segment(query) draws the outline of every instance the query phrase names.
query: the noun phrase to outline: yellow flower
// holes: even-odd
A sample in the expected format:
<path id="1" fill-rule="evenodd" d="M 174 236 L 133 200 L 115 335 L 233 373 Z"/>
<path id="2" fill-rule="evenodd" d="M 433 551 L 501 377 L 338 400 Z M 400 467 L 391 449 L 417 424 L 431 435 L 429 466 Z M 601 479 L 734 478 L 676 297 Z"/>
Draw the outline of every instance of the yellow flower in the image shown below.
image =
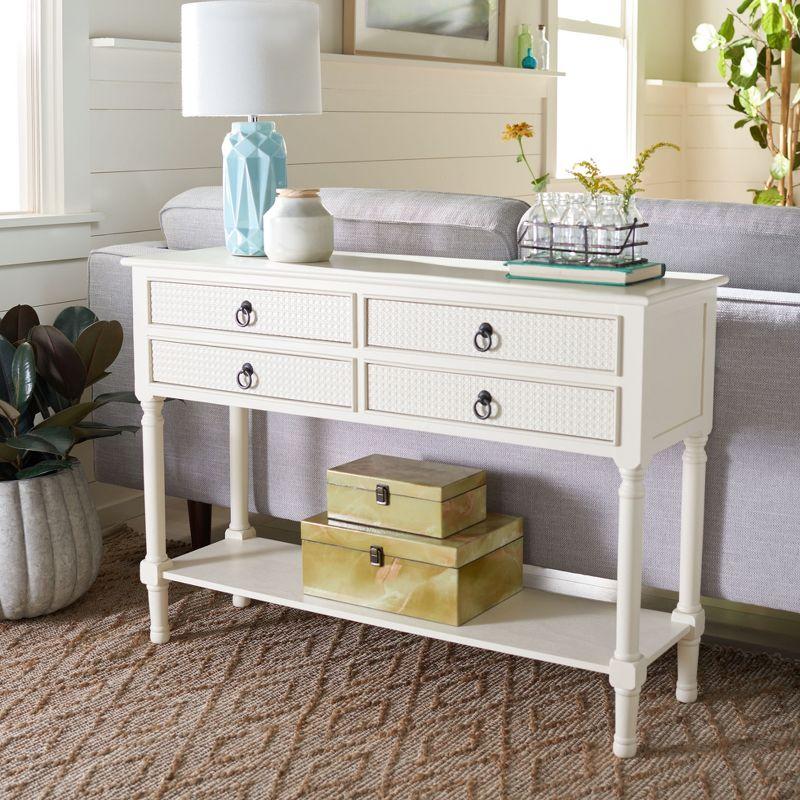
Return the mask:
<path id="1" fill-rule="evenodd" d="M 502 134 L 502 138 L 507 141 L 514 140 L 520 140 L 523 138 L 532 138 L 534 135 L 534 131 L 531 125 L 525 121 L 520 123 L 512 124 L 506 124 L 505 129 Z"/>

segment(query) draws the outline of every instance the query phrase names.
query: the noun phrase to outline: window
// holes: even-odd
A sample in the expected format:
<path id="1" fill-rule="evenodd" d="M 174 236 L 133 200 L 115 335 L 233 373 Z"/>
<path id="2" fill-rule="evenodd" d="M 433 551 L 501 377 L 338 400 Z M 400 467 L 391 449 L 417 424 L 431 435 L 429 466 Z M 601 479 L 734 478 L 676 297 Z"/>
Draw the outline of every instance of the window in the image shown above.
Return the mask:
<path id="1" fill-rule="evenodd" d="M 30 0 L 3 0 L 0 4 L 0 213 L 33 212 L 37 210 L 38 165 L 36 126 L 38 100 L 36 54 L 38 37 L 33 38 L 37 30 L 38 4 Z"/>
<path id="2" fill-rule="evenodd" d="M 619 174 L 629 170 L 635 145 L 635 55 L 631 31 L 635 30 L 636 0 L 558 0 L 558 70 L 567 74 L 558 84 L 557 125 L 557 177 L 568 177 L 567 172 L 578 161 L 593 157 L 606 174 Z"/>

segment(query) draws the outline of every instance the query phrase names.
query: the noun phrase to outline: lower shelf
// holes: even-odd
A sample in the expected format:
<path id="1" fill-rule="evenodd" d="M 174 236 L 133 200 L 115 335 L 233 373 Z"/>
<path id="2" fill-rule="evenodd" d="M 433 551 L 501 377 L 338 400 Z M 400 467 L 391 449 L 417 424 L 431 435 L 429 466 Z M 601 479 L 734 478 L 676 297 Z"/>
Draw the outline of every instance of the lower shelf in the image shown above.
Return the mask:
<path id="1" fill-rule="evenodd" d="M 244 541 L 224 540 L 175 558 L 163 577 L 169 580 L 330 616 L 527 658 L 607 673 L 615 639 L 615 605 L 609 603 L 530 589 L 525 590 L 462 626 L 453 627 L 309 596 L 302 592 L 301 546 L 259 538 Z M 668 613 L 642 609 L 640 627 L 640 648 L 645 659 L 649 664 L 680 639 L 689 627 L 672 621 Z"/>

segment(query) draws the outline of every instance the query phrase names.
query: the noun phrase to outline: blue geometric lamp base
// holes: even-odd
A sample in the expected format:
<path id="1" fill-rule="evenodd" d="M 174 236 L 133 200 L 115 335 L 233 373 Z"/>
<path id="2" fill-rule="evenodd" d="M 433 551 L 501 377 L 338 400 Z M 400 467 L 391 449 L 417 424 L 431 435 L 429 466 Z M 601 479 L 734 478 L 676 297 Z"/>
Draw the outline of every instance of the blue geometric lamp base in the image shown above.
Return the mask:
<path id="1" fill-rule="evenodd" d="M 286 148 L 283 137 L 277 132 L 274 122 L 254 122 L 234 123 L 222 146 L 223 160 L 223 210 L 226 246 L 231 254 L 245 256 L 264 256 L 263 215 L 274 203 L 277 189 L 287 187 Z"/>

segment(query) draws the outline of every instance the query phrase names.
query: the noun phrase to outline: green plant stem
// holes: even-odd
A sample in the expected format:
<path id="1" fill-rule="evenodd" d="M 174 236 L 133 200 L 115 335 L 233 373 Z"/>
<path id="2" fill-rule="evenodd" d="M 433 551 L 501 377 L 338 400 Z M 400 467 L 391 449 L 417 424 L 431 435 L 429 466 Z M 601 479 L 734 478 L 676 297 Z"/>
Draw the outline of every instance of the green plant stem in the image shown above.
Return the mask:
<path id="1" fill-rule="evenodd" d="M 520 153 L 522 159 L 532 178 L 532 183 L 536 183 L 537 179 L 528 161 L 523 148 L 522 139 L 518 138 L 517 140 L 519 145 Z M 549 224 L 546 207 L 543 200 L 542 202 L 542 206 L 544 214 L 544 221 Z"/>

